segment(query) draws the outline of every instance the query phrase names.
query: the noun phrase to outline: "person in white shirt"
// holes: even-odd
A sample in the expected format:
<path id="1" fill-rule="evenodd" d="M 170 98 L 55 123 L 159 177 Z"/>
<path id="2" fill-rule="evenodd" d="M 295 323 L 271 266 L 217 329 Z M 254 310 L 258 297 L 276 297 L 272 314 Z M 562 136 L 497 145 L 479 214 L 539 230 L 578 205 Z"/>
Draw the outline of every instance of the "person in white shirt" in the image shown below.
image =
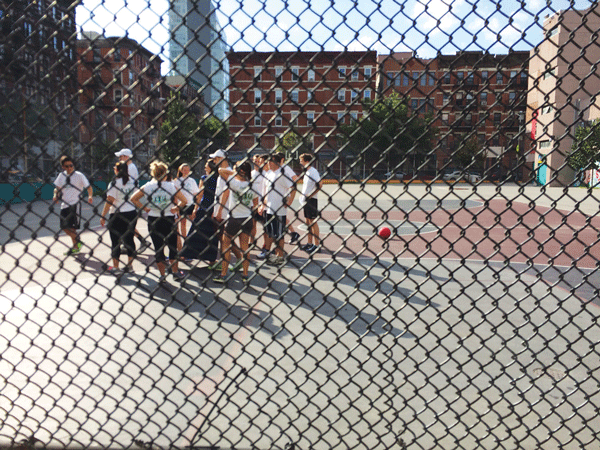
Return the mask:
<path id="1" fill-rule="evenodd" d="M 248 270 L 249 272 L 248 243 L 252 229 L 253 217 L 253 212 L 258 204 L 257 195 L 251 186 L 251 164 L 247 161 L 237 163 L 235 170 L 220 168 L 219 175 L 227 181 L 228 188 L 223 194 L 223 201 L 228 203 L 229 216 L 224 230 L 222 247 L 223 255 L 221 274 L 212 280 L 218 283 L 225 283 L 232 250 L 236 248 L 235 238 L 239 236 L 239 243 L 238 252 L 242 255 L 242 259 L 238 259 L 237 265 L 241 262 L 243 272 L 242 279 L 245 283 L 249 281 Z"/>
<path id="2" fill-rule="evenodd" d="M 168 166 L 161 162 L 155 162 L 150 165 L 152 180 L 136 191 L 131 198 L 131 202 L 138 208 L 148 213 L 148 226 L 155 251 L 155 257 L 162 281 L 166 274 L 166 260 L 164 252 L 165 244 L 168 248 L 173 276 L 177 281 L 184 281 L 186 275 L 178 269 L 177 250 L 177 230 L 174 216 L 181 211 L 187 203 L 186 199 L 182 193 L 178 191 L 172 181 L 166 181 L 168 176 Z M 143 205 L 141 201 L 142 197 L 146 197 L 147 201 Z"/>
<path id="3" fill-rule="evenodd" d="M 120 162 L 123 162 L 127 164 L 128 173 L 129 177 L 133 180 L 135 187 L 139 187 L 139 172 L 136 166 L 133 162 L 133 154 L 131 150 L 127 148 L 124 148 L 114 154 L 118 157 Z M 150 246 L 149 242 L 145 240 L 136 228 L 134 233 L 140 242 L 140 246 L 139 251 L 141 253 Z"/>
<path id="4" fill-rule="evenodd" d="M 311 165 L 314 160 L 312 155 L 305 153 L 300 156 L 300 164 L 304 167 L 305 171 L 300 199 L 300 203 L 303 207 L 303 211 L 308 229 L 308 243 L 300 248 L 311 254 L 319 251 L 320 243 L 320 233 L 318 225 L 319 212 L 318 208 L 317 195 L 322 188 L 322 183 L 320 175 L 316 168 Z"/>
<path id="5" fill-rule="evenodd" d="M 281 166 L 283 162 L 283 158 L 278 154 L 272 154 L 269 159 L 269 164 L 271 171 L 266 175 L 265 194 L 261 207 L 261 211 L 265 213 L 267 245 L 270 247 L 271 243 L 275 243 L 275 254 L 269 255 L 267 261 L 273 265 L 280 265 L 285 263 L 284 252 L 284 239 L 286 231 L 287 207 L 291 204 L 295 192 L 293 189 L 294 182 L 282 172 Z"/>
<path id="6" fill-rule="evenodd" d="M 111 240 L 111 255 L 113 265 L 108 267 L 108 273 L 117 274 L 119 269 L 119 258 L 121 253 L 120 244 L 123 243 L 128 258 L 128 262 L 123 272 L 132 272 L 135 252 L 134 232 L 137 219 L 137 212 L 135 206 L 130 202 L 129 198 L 135 189 L 134 180 L 129 176 L 126 162 L 119 162 L 114 166 L 115 178 L 109 185 L 106 195 L 106 201 L 102 213 L 101 226 L 105 226 L 108 214 L 108 229 Z"/>
<path id="7" fill-rule="evenodd" d="M 295 187 L 295 183 L 299 178 L 298 176 L 290 166 L 282 163 L 282 167 L 281 168 L 286 177 L 287 177 L 293 182 Z M 298 242 L 300 237 L 299 233 L 296 232 L 292 224 L 290 224 L 289 219 L 286 219 L 286 223 L 288 231 L 291 236 L 289 243 L 293 244 Z M 278 152 L 282 159 L 282 161 L 285 161 L 285 154 L 282 152 Z M 293 200 L 293 196 L 289 204 L 291 205 Z M 295 196 L 295 189 L 294 194 Z"/>
<path id="8" fill-rule="evenodd" d="M 60 225 L 61 229 L 71 238 L 73 246 L 64 254 L 67 255 L 75 254 L 80 252 L 83 244 L 79 240 L 77 231 L 80 227 L 80 219 L 81 211 L 80 198 L 82 191 L 87 190 L 89 204 L 93 204 L 93 189 L 88 180 L 81 172 L 75 171 L 73 159 L 66 155 L 61 157 L 60 161 L 63 171 L 59 174 L 54 182 L 55 186 L 53 200 L 54 204 L 61 200 Z"/>
<path id="9" fill-rule="evenodd" d="M 252 172 L 252 188 L 257 194 L 259 204 L 262 203 L 266 171 L 266 162 L 268 158 L 268 155 L 255 155 L 253 158 L 253 164 L 254 168 Z M 264 225 L 264 216 L 257 211 L 255 211 L 254 216 L 253 226 L 251 234 L 251 242 L 256 245 L 256 240 L 257 226 L 258 222 Z M 264 245 L 264 238 L 263 241 L 263 251 L 266 253 Z"/>
<path id="10" fill-rule="evenodd" d="M 182 210 L 179 219 L 179 231 L 177 239 L 177 247 L 179 252 L 181 252 L 183 245 L 183 243 L 187 236 L 187 221 L 193 222 L 195 206 L 195 197 L 200 191 L 198 183 L 194 179 L 190 177 L 191 172 L 191 168 L 189 164 L 185 163 L 180 165 L 178 169 L 177 178 L 174 182 L 175 187 L 183 194 L 187 202 L 186 209 Z"/>

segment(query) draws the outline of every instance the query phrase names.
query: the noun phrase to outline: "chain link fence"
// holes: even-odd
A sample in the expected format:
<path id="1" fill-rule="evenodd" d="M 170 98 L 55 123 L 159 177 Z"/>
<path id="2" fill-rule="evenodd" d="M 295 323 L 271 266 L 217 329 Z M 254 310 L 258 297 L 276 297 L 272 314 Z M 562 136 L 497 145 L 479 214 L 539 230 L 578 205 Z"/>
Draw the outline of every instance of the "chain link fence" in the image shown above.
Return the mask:
<path id="1" fill-rule="evenodd" d="M 0 345 L 0 446 L 8 448 L 125 448 L 590 449 L 599 447 L 599 230 L 598 75 L 600 10 L 594 2 L 339 2 L 263 2 L 54 0 L 0 1 L 1 210 Z"/>

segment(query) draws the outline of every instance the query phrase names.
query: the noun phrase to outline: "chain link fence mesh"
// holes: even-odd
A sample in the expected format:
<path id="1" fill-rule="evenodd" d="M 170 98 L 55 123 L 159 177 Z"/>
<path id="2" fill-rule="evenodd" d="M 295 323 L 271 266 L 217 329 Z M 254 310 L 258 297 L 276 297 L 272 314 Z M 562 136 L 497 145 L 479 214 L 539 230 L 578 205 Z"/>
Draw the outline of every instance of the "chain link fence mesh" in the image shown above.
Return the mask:
<path id="1" fill-rule="evenodd" d="M 598 272 L 599 238 L 597 103 L 600 11 L 594 2 L 321 2 L 110 1 L 0 1 L 1 217 L 0 338 L 0 447 L 136 448 L 584 449 L 599 448 Z"/>

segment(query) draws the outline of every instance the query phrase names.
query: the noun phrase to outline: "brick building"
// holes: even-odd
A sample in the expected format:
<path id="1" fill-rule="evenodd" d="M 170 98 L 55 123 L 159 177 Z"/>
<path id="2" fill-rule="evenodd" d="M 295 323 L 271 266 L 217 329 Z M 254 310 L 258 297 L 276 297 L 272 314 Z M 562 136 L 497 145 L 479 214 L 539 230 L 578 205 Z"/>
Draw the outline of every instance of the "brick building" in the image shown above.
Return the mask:
<path id="1" fill-rule="evenodd" d="M 77 120 L 73 101 L 77 88 L 75 74 L 76 56 L 75 11 L 70 0 L 38 0 L 30 1 L 20 0 L 0 1 L 0 106 L 2 117 L 0 136 L 0 157 L 3 169 L 14 168 L 41 178 L 55 169 L 55 160 L 67 145 Z"/>
<path id="2" fill-rule="evenodd" d="M 78 41 L 77 48 L 79 57 L 78 72 L 78 82 L 80 86 L 79 105 L 80 121 L 79 138 L 90 172 L 99 171 L 99 175 L 107 176 L 107 169 L 114 161 L 114 151 L 124 147 L 132 148 L 135 158 L 142 166 L 152 159 L 158 148 L 159 131 L 164 99 L 168 97 L 167 87 L 161 75 L 161 59 L 130 38 L 124 37 L 104 37 L 92 32 L 84 32 L 83 38 Z"/>
<path id="3" fill-rule="evenodd" d="M 529 52 L 515 52 L 504 55 L 493 55 L 481 52 L 460 52 L 454 55 L 443 55 L 430 59 L 417 58 L 412 52 L 379 55 L 379 73 L 378 92 L 385 96 L 397 92 L 409 97 L 409 107 L 417 114 L 433 114 L 435 126 L 438 130 L 438 139 L 435 144 L 435 154 L 430 160 L 430 171 L 437 171 L 453 167 L 452 154 L 464 140 L 476 136 L 486 156 L 485 167 L 487 173 L 502 176 L 510 174 L 518 176 L 529 176 L 522 150 L 525 146 L 525 119 Z M 412 167 L 404 167 L 405 172 L 412 173 Z"/>
<path id="4" fill-rule="evenodd" d="M 304 147 L 314 150 L 318 154 L 321 170 L 327 165 L 336 176 L 344 175 L 347 169 L 344 157 L 338 154 L 338 126 L 360 118 L 363 113 L 363 100 L 375 99 L 376 87 L 377 55 L 375 51 L 357 52 L 228 52 L 230 76 L 230 100 L 231 114 L 229 123 L 232 139 L 230 150 L 235 154 L 242 155 L 274 151 L 287 132 L 295 132 L 304 139 Z"/>

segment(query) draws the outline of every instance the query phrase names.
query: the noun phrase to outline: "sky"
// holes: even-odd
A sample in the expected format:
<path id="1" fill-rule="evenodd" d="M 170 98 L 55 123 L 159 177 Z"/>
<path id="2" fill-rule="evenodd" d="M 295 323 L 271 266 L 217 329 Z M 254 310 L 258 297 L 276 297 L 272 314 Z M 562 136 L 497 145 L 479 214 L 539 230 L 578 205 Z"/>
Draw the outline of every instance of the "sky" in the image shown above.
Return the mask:
<path id="1" fill-rule="evenodd" d="M 452 54 L 461 50 L 476 50 L 505 55 L 509 50 L 529 50 L 543 39 L 542 27 L 544 18 L 562 9 L 585 9 L 591 6 L 591 1 L 543 0 L 479 0 L 317 0 L 213 0 L 226 42 L 235 51 L 296 51 L 344 51 L 376 50 L 381 54 L 402 51 L 414 51 L 420 58 L 430 58 L 439 53 Z M 97 31 L 109 36 L 122 36 L 126 33 L 153 53 L 162 54 L 164 61 L 168 60 L 168 0 L 83 0 L 76 10 L 76 19 L 80 29 Z M 163 68 L 163 72 L 168 70 L 168 61 Z"/>

